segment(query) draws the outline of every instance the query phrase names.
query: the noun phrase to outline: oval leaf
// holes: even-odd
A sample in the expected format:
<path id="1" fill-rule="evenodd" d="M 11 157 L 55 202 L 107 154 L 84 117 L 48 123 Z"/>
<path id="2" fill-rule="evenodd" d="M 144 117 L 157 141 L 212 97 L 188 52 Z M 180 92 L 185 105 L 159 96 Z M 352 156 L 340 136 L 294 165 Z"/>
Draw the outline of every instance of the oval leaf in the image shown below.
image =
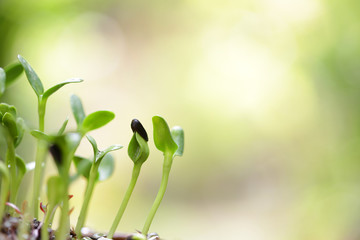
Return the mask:
<path id="1" fill-rule="evenodd" d="M 99 111 L 92 113 L 85 117 L 80 130 L 82 131 L 80 132 L 86 133 L 93 130 L 97 129 L 105 125 L 114 119 L 115 115 L 113 112 L 107 111 Z"/>
<path id="2" fill-rule="evenodd" d="M 74 160 L 74 164 L 76 168 L 78 175 L 84 176 L 87 179 L 89 179 L 90 171 L 92 163 L 89 159 L 77 156 L 75 156 L 73 160 Z"/>
<path id="3" fill-rule="evenodd" d="M 71 107 L 72 111 L 76 121 L 78 127 L 81 126 L 82 123 L 85 117 L 85 113 L 80 99 L 77 95 L 72 95 L 70 99 Z"/>
<path id="4" fill-rule="evenodd" d="M 28 80 L 33 89 L 38 97 L 39 98 L 40 98 L 44 91 L 44 89 L 42 83 L 40 79 L 36 73 L 30 65 L 22 56 L 18 55 L 18 58 L 24 69 Z"/>
<path id="5" fill-rule="evenodd" d="M 0 106 L 0 113 L 4 114 L 3 115 L 7 112 L 11 113 L 14 117 L 15 118 L 17 114 L 16 112 L 16 108 L 13 106 L 5 103 L 1 103 Z"/>
<path id="6" fill-rule="evenodd" d="M 152 119 L 154 132 L 154 141 L 156 148 L 165 153 L 166 152 L 173 154 L 175 153 L 178 147 L 176 143 L 174 141 L 171 135 L 170 130 L 167 123 L 166 122 L 162 117 L 158 116 L 154 116 Z"/>
<path id="7" fill-rule="evenodd" d="M 27 170 L 26 165 L 24 161 L 20 156 L 16 155 L 16 160 L 17 174 L 17 178 L 18 184 L 20 184 L 23 177 Z"/>
<path id="8" fill-rule="evenodd" d="M 0 69 L 0 97 L 2 96 L 5 91 L 6 81 L 6 76 L 5 72 L 1 67 Z"/>
<path id="9" fill-rule="evenodd" d="M 22 73 L 24 69 L 21 63 L 17 62 L 12 64 L 11 64 L 5 67 L 4 69 L 6 73 L 6 86 L 8 86 L 14 82 Z"/>
<path id="10" fill-rule="evenodd" d="M 115 166 L 114 161 L 114 160 L 111 154 L 107 154 L 102 160 L 99 166 L 98 171 L 98 181 L 103 181 L 107 179 L 113 174 Z"/>
<path id="11" fill-rule="evenodd" d="M 175 155 L 180 156 L 184 155 L 183 154 L 184 148 L 184 133 L 183 129 L 179 126 L 174 126 L 171 130 L 171 134 L 175 142 L 178 146 L 178 148 L 176 152 L 175 151 Z"/>
<path id="12" fill-rule="evenodd" d="M 43 99 L 45 99 L 45 100 L 51 95 L 61 88 L 62 87 L 68 84 L 73 83 L 79 83 L 83 81 L 82 79 L 70 79 L 68 80 L 67 80 L 52 87 L 45 91 L 45 93 L 43 95 Z"/>
<path id="13" fill-rule="evenodd" d="M 15 147 L 17 147 L 20 143 L 23 137 L 25 130 L 25 124 L 23 119 L 22 118 L 18 118 L 17 117 L 16 122 L 17 127 L 18 135 L 15 140 Z"/>
<path id="14" fill-rule="evenodd" d="M 15 140 L 18 135 L 17 124 L 16 125 L 16 120 L 14 116 L 8 112 L 6 112 L 3 116 L 2 120 L 3 124 L 8 130 L 13 140 Z"/>

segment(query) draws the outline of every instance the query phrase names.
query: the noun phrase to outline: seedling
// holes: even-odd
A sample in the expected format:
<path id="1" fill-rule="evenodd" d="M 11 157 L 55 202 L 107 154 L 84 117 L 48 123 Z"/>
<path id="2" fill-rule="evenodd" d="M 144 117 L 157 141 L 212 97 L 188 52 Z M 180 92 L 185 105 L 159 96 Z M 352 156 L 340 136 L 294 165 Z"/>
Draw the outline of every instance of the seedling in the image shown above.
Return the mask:
<path id="1" fill-rule="evenodd" d="M 109 238 L 112 238 L 121 219 L 124 213 L 128 203 L 137 181 L 141 168 L 142 164 L 146 161 L 149 155 L 149 150 L 147 142 L 148 138 L 146 131 L 141 123 L 137 119 L 133 119 L 131 123 L 131 127 L 133 132 L 133 135 L 128 148 L 128 154 L 134 164 L 131 180 L 128 187 L 122 202 L 116 216 L 108 235 Z"/>
<path id="2" fill-rule="evenodd" d="M 102 127 L 114 119 L 115 115 L 112 111 L 101 110 L 86 115 L 80 98 L 73 94 L 70 99 L 71 108 L 77 125 L 75 130 L 67 131 L 68 118 L 67 117 L 56 133 L 45 133 L 45 115 L 48 98 L 65 85 L 72 83 L 81 83 L 82 79 L 71 79 L 58 84 L 46 90 L 35 71 L 25 59 L 19 55 L 18 58 L 19 62 L 0 69 L 0 98 L 6 90 L 24 70 L 28 80 L 37 97 L 38 128 L 30 129 L 16 111 L 16 107 L 6 103 L 0 103 L 0 168 L 1 193 L 0 198 L 0 221 L 6 212 L 14 216 L 19 216 L 23 219 L 17 226 L 18 239 L 22 239 L 26 233 L 36 240 L 41 233 L 41 239 L 47 240 L 55 235 L 57 240 L 65 240 L 76 234 L 79 240 L 84 225 L 95 186 L 99 182 L 108 179 L 114 171 L 114 160 L 110 152 L 121 149 L 122 145 L 113 145 L 100 152 L 97 142 L 88 133 Z M 155 116 L 153 120 L 155 146 L 164 153 L 163 175 L 159 191 L 142 232 L 133 234 L 131 239 L 143 239 L 152 240 L 159 239 L 158 235 L 148 234 L 151 223 L 163 197 L 165 192 L 173 159 L 176 155 L 181 156 L 183 152 L 184 136 L 182 128 L 174 127 L 171 131 L 163 118 Z M 133 119 L 131 123 L 133 134 L 128 146 L 128 155 L 134 164 L 130 182 L 110 230 L 107 235 L 109 239 L 113 237 L 127 206 L 139 176 L 142 165 L 149 158 L 148 134 L 138 119 Z M 84 197 L 77 223 L 74 231 L 70 231 L 70 215 L 74 208 L 70 208 L 69 186 L 80 176 L 86 177 L 87 182 Z M 15 203 L 23 199 L 18 199 L 17 192 L 25 174 L 34 168 L 34 182 L 30 205 L 31 211 L 27 211 L 25 205 L 20 210 Z M 21 143 L 23 136 L 28 130 L 37 140 L 35 162 L 25 161 L 17 154 L 16 149 Z M 49 177 L 46 183 L 47 200 L 40 201 L 40 193 L 45 172 L 46 158 L 49 151 L 59 172 L 55 175 Z M 85 136 L 92 146 L 93 157 L 89 159 L 74 155 L 80 143 Z M 31 219 L 38 219 L 39 208 L 44 214 L 43 221 L 28 232 Z M 59 226 L 56 232 L 51 229 L 55 214 L 60 208 Z M 73 162 L 76 169 L 76 174 L 70 172 Z"/>
<path id="3" fill-rule="evenodd" d="M 85 222 L 89 204 L 95 185 L 99 181 L 103 181 L 110 177 L 113 171 L 114 162 L 112 157 L 107 153 L 123 148 L 119 145 L 113 145 L 102 151 L 98 151 L 96 140 L 89 135 L 87 135 L 87 139 L 91 144 L 93 148 L 94 153 L 93 160 L 91 161 L 85 158 L 78 157 L 74 159 L 77 167 L 78 171 L 82 175 L 88 180 L 83 204 L 78 219 L 75 231 L 78 236 L 81 236 L 81 230 Z"/>
<path id="4" fill-rule="evenodd" d="M 152 119 L 154 132 L 154 142 L 157 149 L 163 152 L 164 155 L 163 172 L 160 188 L 146 221 L 142 231 L 142 234 L 146 236 L 148 232 L 156 212 L 160 205 L 165 193 L 172 164 L 174 156 L 182 156 L 184 147 L 184 133 L 182 128 L 178 126 L 174 127 L 171 132 L 166 121 L 162 117 L 158 116 L 154 116 Z"/>

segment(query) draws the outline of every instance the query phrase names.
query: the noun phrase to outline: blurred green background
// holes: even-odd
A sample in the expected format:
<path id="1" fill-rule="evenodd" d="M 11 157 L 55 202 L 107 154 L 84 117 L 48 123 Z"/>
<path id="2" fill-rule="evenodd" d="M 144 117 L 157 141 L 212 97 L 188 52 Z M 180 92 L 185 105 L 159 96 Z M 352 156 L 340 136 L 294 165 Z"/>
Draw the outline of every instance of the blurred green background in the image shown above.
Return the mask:
<path id="1" fill-rule="evenodd" d="M 132 118 L 141 120 L 152 138 L 151 116 L 162 115 L 171 126 L 180 125 L 185 129 L 186 143 L 184 157 L 175 159 L 167 192 L 150 230 L 155 231 L 167 240 L 231 239 L 254 240 L 353 240 L 360 239 L 360 43 L 360 2 L 355 0 L 336 1 L 332 0 L 248 0 L 240 1 L 230 0 L 124 1 L 34 0 L 0 0 L 0 67 L 16 60 L 17 53 L 23 55 L 32 65 L 44 83 L 45 88 L 71 77 L 84 78 L 84 83 L 66 87 L 50 99 L 46 116 L 47 132 L 55 132 L 67 116 L 71 116 L 69 97 L 73 92 L 81 97 L 87 113 L 102 109 L 114 110 L 117 117 L 113 122 L 92 134 L 97 140 L 101 149 L 116 143 L 127 146 L 132 134 L 129 126 Z M 124 148 L 115 154 L 117 168 L 114 177 L 97 186 L 91 203 L 87 226 L 108 232 L 130 178 L 132 164 Z M 141 229 L 159 186 L 161 176 L 162 156 L 150 142 L 151 154 L 143 169 L 128 208 L 118 229 L 127 232 Z M 5 101 L 17 105 L 21 116 L 28 119 L 28 125 L 36 128 L 36 96 L 23 76 L 6 92 Z M 83 196 L 85 181 L 81 180 L 74 185 L 71 192 L 75 195 L 71 202 L 75 207 L 72 224 L 76 222 Z M 31 160 L 34 155 L 32 138 L 28 133 L 21 147 L 24 157 Z M 89 157 L 92 151 L 90 145 L 84 141 L 78 153 Z M 49 175 L 55 171 L 49 163 Z M 76 127 L 71 117 L 70 128 Z"/>

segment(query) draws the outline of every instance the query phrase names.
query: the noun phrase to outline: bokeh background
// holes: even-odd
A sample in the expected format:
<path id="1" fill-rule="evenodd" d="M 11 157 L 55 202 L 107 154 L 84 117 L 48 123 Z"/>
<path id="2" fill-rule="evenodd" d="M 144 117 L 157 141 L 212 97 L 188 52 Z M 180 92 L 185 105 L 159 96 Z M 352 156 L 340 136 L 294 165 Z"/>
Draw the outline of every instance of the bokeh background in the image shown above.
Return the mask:
<path id="1" fill-rule="evenodd" d="M 38 73 L 46 88 L 71 77 L 81 77 L 85 83 L 68 86 L 54 95 L 47 104 L 46 131 L 55 133 L 67 115 L 71 117 L 69 96 L 76 93 L 82 100 L 87 113 L 104 108 L 116 112 L 116 119 L 105 127 L 92 133 L 101 149 L 118 142 L 126 147 L 132 135 L 129 125 L 132 118 L 140 118 L 152 139 L 152 115 L 160 115 L 167 119 L 170 126 L 180 125 L 185 129 L 186 141 L 184 157 L 175 159 L 167 192 L 151 228 L 167 240 L 231 239 L 254 240 L 353 240 L 360 239 L 360 39 L 360 2 L 355 0 L 243 0 L 179 0 L 173 1 L 107 0 L 103 1 L 57 0 L 0 0 L 0 67 L 16 60 L 17 53 L 23 55 Z M 98 185 L 91 203 L 87 226 L 106 233 L 110 227 L 130 178 L 132 164 L 124 149 L 115 153 L 116 171 L 111 179 Z M 150 142 L 151 154 L 143 169 L 128 208 L 118 229 L 125 232 L 141 229 L 157 192 L 161 177 L 162 155 Z M 26 80 L 23 76 L 8 91 L 2 100 L 16 105 L 30 127 L 36 127 L 36 97 Z M 74 210 L 72 222 L 74 226 L 81 206 L 85 181 L 80 179 L 72 188 Z M 20 149 L 23 155 L 29 162 L 34 157 L 33 138 L 28 133 Z M 78 153 L 84 156 L 91 156 L 90 144 L 83 142 Z M 54 170 L 50 159 L 47 174 L 52 174 Z M 74 119 L 70 118 L 69 130 L 75 127 Z"/>

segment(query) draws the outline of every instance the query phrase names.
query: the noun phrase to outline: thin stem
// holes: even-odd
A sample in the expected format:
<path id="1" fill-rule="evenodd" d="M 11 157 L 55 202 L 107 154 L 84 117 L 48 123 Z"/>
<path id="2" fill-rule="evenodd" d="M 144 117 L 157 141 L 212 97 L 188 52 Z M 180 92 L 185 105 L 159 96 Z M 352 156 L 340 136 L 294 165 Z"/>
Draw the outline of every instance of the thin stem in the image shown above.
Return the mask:
<path id="1" fill-rule="evenodd" d="M 41 228 L 41 239 L 49 239 L 48 228 L 50 223 L 53 207 L 50 205 L 48 205 L 47 208 L 47 212 L 45 214 L 42 227 Z"/>
<path id="2" fill-rule="evenodd" d="M 40 200 L 40 193 L 42 186 L 44 172 L 46 159 L 46 150 L 47 150 L 45 141 L 39 140 L 37 142 L 37 150 L 35 159 L 34 182 L 32 200 L 32 214 L 34 218 L 38 218 L 38 208 Z M 39 131 L 40 131 L 44 132 L 45 126 L 45 119 L 46 101 L 42 101 L 41 96 L 38 100 L 38 111 Z"/>
<path id="3" fill-rule="evenodd" d="M 78 219 L 77 224 L 75 230 L 77 236 L 81 236 L 81 230 L 84 225 L 87 214 L 89 203 L 91 199 L 96 180 L 98 169 L 98 165 L 92 165 L 90 172 L 89 179 L 89 181 L 88 181 L 85 193 L 84 200 Z"/>
<path id="4" fill-rule="evenodd" d="M 47 143 L 42 140 L 38 140 L 37 145 L 37 149 L 35 161 L 34 180 L 33 192 L 32 199 L 32 216 L 34 216 L 34 218 L 38 218 L 38 211 L 40 200 L 40 193 L 42 186 L 44 171 L 45 165 L 45 161 L 47 150 Z"/>
<path id="5" fill-rule="evenodd" d="M 156 212 L 159 207 L 162 200 L 166 191 L 166 189 L 168 182 L 169 175 L 172 163 L 173 158 L 173 154 L 165 153 L 165 157 L 163 167 L 163 173 L 160 188 L 158 193 L 147 218 L 142 231 L 142 234 L 146 236 L 148 233 L 149 229 L 154 217 Z"/>
<path id="6" fill-rule="evenodd" d="M 112 225 L 108 235 L 107 237 L 111 239 L 112 238 L 121 219 L 127 206 L 132 193 L 136 184 L 140 171 L 142 164 L 135 164 L 133 168 L 132 177 L 124 197 L 117 214 L 115 219 Z"/>
<path id="7" fill-rule="evenodd" d="M 5 209 L 5 204 L 8 196 L 9 186 L 9 176 L 7 167 L 3 164 L 1 162 L 1 166 L 0 167 L 3 168 L 1 182 L 1 187 L 0 204 L 0 223 Z"/>
<path id="8" fill-rule="evenodd" d="M 16 163 L 15 152 L 15 148 L 13 142 L 13 140 L 9 137 L 7 137 L 7 145 L 6 160 L 6 164 L 10 171 L 10 201 L 11 203 L 16 204 L 17 188 L 17 180 L 16 182 L 17 174 Z"/>

